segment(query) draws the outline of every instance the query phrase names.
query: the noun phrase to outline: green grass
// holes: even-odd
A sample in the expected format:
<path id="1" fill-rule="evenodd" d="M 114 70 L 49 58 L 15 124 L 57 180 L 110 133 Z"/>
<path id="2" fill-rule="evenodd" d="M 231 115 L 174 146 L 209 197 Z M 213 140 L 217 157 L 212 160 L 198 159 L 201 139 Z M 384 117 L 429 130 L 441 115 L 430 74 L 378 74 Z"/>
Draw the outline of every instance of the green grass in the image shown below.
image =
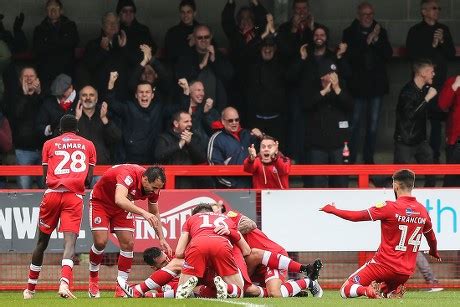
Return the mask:
<path id="1" fill-rule="evenodd" d="M 365 298 L 349 299 L 345 300 L 340 297 L 337 291 L 326 291 L 322 299 L 318 299 L 310 297 L 306 298 L 284 298 L 274 299 L 268 298 L 264 299 L 256 298 L 234 299 L 222 301 L 214 300 L 192 299 L 185 300 L 163 299 L 116 299 L 112 297 L 113 292 L 103 292 L 101 299 L 88 299 L 86 292 L 76 292 L 77 300 L 65 300 L 57 297 L 57 294 L 53 292 L 38 292 L 32 300 L 26 301 L 22 299 L 22 292 L 0 292 L 0 306 L 37 306 L 41 307 L 52 306 L 89 306 L 93 307 L 104 306 L 104 307 L 113 306 L 214 306 L 218 305 L 223 306 L 245 306 L 249 307 L 268 306 L 282 306 L 286 307 L 311 305 L 336 306 L 344 305 L 363 306 L 399 306 L 403 307 L 412 306 L 458 306 L 460 299 L 460 291 L 446 291 L 431 293 L 421 291 L 414 290 L 406 292 L 404 299 L 398 300 L 370 300 Z"/>

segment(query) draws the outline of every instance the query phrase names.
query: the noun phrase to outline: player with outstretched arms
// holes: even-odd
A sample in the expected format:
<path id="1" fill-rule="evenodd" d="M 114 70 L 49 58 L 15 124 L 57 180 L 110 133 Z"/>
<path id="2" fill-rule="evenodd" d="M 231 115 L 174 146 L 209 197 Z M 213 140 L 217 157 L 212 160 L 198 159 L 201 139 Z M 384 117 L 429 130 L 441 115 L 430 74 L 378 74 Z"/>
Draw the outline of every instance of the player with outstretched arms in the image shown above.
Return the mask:
<path id="1" fill-rule="evenodd" d="M 340 293 L 343 298 L 351 298 L 365 295 L 369 298 L 401 298 L 405 291 L 404 284 L 414 272 L 416 263 L 416 258 L 423 234 L 427 240 L 430 249 L 429 254 L 437 260 L 441 261 L 437 248 L 437 242 L 430 217 L 425 207 L 416 200 L 411 193 L 414 187 L 415 175 L 410 169 L 397 170 L 393 175 L 393 185 L 396 201 L 387 201 L 376 205 L 366 210 L 358 211 L 351 211 L 338 209 L 332 204 L 328 204 L 319 210 L 354 222 L 361 221 L 381 221 L 381 242 L 379 248 L 372 259 L 351 275 L 341 287 Z"/>
<path id="2" fill-rule="evenodd" d="M 85 184 L 89 185 L 91 181 L 94 167 L 96 163 L 96 151 L 92 142 L 77 135 L 78 122 L 74 115 L 66 114 L 60 120 L 60 129 L 61 135 L 45 142 L 42 152 L 43 175 L 46 179 L 47 189 L 40 204 L 39 219 L 39 233 L 37 245 L 32 255 L 32 260 L 29 271 L 27 288 L 23 293 L 24 299 L 32 299 L 35 293 L 35 289 L 42 266 L 44 253 L 48 245 L 51 234 L 59 223 L 59 230 L 64 236 L 64 248 L 59 291 L 59 295 L 64 298 L 75 298 L 70 289 L 73 276 L 73 259 L 76 241 L 79 233 L 83 210 L 83 197 L 85 190 Z"/>

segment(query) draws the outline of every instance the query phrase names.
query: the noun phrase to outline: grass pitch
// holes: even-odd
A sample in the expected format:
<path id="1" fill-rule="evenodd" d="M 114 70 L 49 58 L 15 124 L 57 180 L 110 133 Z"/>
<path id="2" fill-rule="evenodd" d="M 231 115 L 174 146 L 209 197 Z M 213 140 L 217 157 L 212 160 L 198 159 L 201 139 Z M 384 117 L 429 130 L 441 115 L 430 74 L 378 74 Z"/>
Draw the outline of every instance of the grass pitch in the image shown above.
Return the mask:
<path id="1" fill-rule="evenodd" d="M 113 292 L 103 292 L 101 299 L 89 299 L 86 292 L 78 292 L 74 293 L 78 299 L 74 300 L 66 300 L 58 297 L 56 292 L 38 292 L 32 300 L 25 301 L 22 297 L 22 292 L 0 292 L 0 306 L 38 306 L 43 307 L 50 306 L 54 307 L 59 306 L 89 306 L 93 307 L 124 306 L 198 306 L 202 307 L 211 306 L 243 306 L 250 307 L 277 306 L 292 307 L 309 305 L 322 306 L 339 306 L 343 305 L 364 306 L 399 306 L 403 307 L 412 306 L 459 306 L 460 302 L 460 291 L 446 291 L 431 293 L 424 291 L 413 290 L 406 293 L 404 299 L 398 300 L 389 300 L 385 299 L 377 300 L 371 300 L 364 298 L 349 299 L 345 300 L 340 297 L 338 291 L 325 291 L 323 298 L 317 299 L 312 297 L 304 298 L 267 298 L 263 299 L 259 298 L 251 298 L 220 300 L 204 299 L 191 299 L 183 300 L 147 298 L 143 299 L 116 299 L 112 297 Z"/>

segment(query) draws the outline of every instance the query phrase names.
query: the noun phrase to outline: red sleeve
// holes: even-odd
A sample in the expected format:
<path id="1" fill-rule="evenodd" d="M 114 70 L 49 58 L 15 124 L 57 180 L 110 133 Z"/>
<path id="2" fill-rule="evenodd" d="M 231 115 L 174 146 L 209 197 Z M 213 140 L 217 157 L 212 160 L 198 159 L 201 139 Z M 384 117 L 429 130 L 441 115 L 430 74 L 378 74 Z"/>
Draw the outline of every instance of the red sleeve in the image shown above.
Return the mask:
<path id="1" fill-rule="evenodd" d="M 42 152 L 42 165 L 46 165 L 48 164 L 49 154 L 48 155 L 49 149 L 49 141 L 46 141 L 43 147 Z"/>
<path id="2" fill-rule="evenodd" d="M 424 233 L 426 239 L 431 251 L 437 252 L 437 240 L 435 236 L 434 232 L 432 229 L 429 231 Z"/>
<path id="3" fill-rule="evenodd" d="M 182 232 L 190 232 L 190 221 L 192 217 L 190 217 L 190 219 L 189 217 L 183 225 L 182 228 Z"/>
<path id="4" fill-rule="evenodd" d="M 331 213 L 337 216 L 347 220 L 355 222 L 360 221 L 370 221 L 371 219 L 368 210 L 357 211 L 343 210 L 335 208 Z"/>
<path id="5" fill-rule="evenodd" d="M 444 84 L 441 91 L 439 95 L 438 104 L 440 108 L 441 109 L 445 112 L 449 110 L 454 100 L 455 95 L 456 97 L 456 92 L 454 92 L 452 88 L 452 84 L 454 83 L 456 77 L 450 77 Z"/>
<path id="6" fill-rule="evenodd" d="M 117 173 L 116 182 L 117 185 L 121 185 L 129 189 L 129 187 L 133 185 L 134 181 L 133 177 L 129 174 L 129 172 L 122 170 L 118 175 Z"/>
<path id="7" fill-rule="evenodd" d="M 370 217 L 373 221 L 378 220 L 383 220 L 387 218 L 392 215 L 393 215 L 394 212 L 390 209 L 390 202 L 381 202 L 383 203 L 378 203 L 372 207 L 367 210 L 370 216 Z"/>
<path id="8" fill-rule="evenodd" d="M 244 161 L 244 171 L 248 173 L 254 174 L 257 170 L 258 166 L 257 160 L 258 162 L 258 157 L 256 157 L 254 161 L 251 161 L 248 156 Z"/>
<path id="9" fill-rule="evenodd" d="M 291 160 L 287 157 L 286 157 L 280 152 L 279 152 L 274 165 L 278 171 L 279 175 L 289 175 L 291 166 Z"/>
<path id="10" fill-rule="evenodd" d="M 229 239 L 232 242 L 230 243 L 236 244 L 241 238 L 238 231 L 234 229 L 231 228 L 230 230 L 230 234 L 228 235 Z"/>
<path id="11" fill-rule="evenodd" d="M 95 166 L 97 161 L 97 156 L 95 147 L 93 143 L 91 141 L 90 143 L 90 150 L 89 165 L 91 166 Z"/>

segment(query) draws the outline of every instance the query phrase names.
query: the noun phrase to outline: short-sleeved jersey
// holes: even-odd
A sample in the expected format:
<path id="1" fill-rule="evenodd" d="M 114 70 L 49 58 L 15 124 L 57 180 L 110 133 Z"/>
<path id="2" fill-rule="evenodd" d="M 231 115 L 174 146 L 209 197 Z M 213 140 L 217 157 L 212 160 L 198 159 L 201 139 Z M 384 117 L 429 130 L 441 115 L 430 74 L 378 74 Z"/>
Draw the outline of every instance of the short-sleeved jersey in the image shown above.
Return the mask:
<path id="1" fill-rule="evenodd" d="M 252 248 L 256 248 L 269 251 L 274 253 L 287 254 L 284 248 L 278 244 L 268 238 L 260 229 L 256 228 L 249 232 L 250 233 L 243 234 L 244 239 L 247 241 L 248 245 Z M 237 225 L 237 229 L 243 215 L 241 213 L 234 211 L 228 211 L 227 216 Z"/>
<path id="2" fill-rule="evenodd" d="M 214 236 L 218 235 L 214 232 L 215 227 L 222 225 L 226 226 L 227 228 L 237 230 L 234 222 L 229 218 L 223 214 L 207 212 L 201 212 L 189 217 L 182 227 L 182 231 L 189 233 L 190 238 L 194 238 L 202 236 Z"/>
<path id="3" fill-rule="evenodd" d="M 391 201 L 387 201 L 376 205 L 368 209 L 372 221 L 381 220 L 381 242 L 379 248 L 374 257 L 374 260 L 383 265 L 387 266 L 393 271 L 397 273 L 409 275 L 413 274 L 415 268 L 417 255 L 423 234 L 432 230 L 432 223 L 426 208 L 413 197 L 407 196 L 400 196 L 395 202 Z"/>
<path id="4" fill-rule="evenodd" d="M 58 189 L 63 188 L 78 194 L 84 194 L 85 186 L 85 182 L 88 172 L 90 166 L 95 166 L 96 162 L 96 151 L 93 143 L 86 139 L 73 133 L 68 132 L 45 142 L 42 152 L 42 165 L 47 165 L 47 170 L 46 183 L 49 189 Z"/>
<path id="5" fill-rule="evenodd" d="M 128 196 L 130 200 L 148 199 L 150 203 L 158 203 L 159 194 L 154 193 L 144 194 L 142 183 L 142 177 L 146 170 L 146 169 L 141 166 L 133 164 L 123 164 L 121 165 L 116 165 L 106 171 L 94 186 L 92 194 L 92 199 L 100 201 L 109 206 L 114 206 L 118 207 L 115 203 L 115 194 L 116 186 L 120 185 L 126 187 L 128 190 Z"/>

